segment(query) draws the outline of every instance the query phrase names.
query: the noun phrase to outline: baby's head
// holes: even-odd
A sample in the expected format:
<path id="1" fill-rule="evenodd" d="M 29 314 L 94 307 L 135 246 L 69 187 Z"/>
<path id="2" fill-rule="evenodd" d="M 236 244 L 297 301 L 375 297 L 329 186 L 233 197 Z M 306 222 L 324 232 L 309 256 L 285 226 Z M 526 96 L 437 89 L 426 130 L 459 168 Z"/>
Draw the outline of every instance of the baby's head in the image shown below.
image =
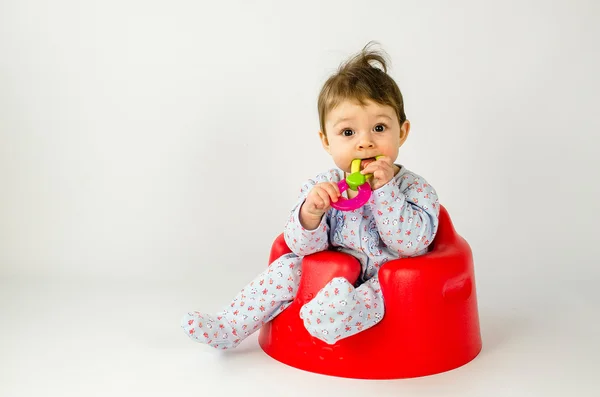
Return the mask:
<path id="1" fill-rule="evenodd" d="M 326 81 L 319 94 L 318 107 L 320 130 L 319 134 L 324 148 L 332 157 L 338 167 L 348 172 L 353 158 L 369 159 L 378 155 L 384 155 L 396 159 L 399 147 L 404 143 L 410 129 L 410 122 L 406 119 L 402 94 L 396 83 L 387 73 L 387 64 L 383 53 L 371 50 L 369 43 L 362 51 L 341 65 L 337 72 Z"/>

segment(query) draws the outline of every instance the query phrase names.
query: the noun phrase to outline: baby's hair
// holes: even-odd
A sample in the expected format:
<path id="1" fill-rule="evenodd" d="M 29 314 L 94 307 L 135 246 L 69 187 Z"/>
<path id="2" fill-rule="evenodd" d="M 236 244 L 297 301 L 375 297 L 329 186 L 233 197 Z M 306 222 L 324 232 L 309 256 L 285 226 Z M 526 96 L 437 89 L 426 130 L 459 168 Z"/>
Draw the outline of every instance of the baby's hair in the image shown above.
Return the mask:
<path id="1" fill-rule="evenodd" d="M 325 120 L 328 113 L 344 100 L 356 100 L 363 106 L 369 99 L 381 105 L 388 105 L 394 109 L 401 125 L 406 121 L 403 99 L 400 89 L 392 78 L 387 74 L 388 68 L 387 54 L 383 50 L 377 51 L 370 48 L 377 42 L 369 42 L 361 51 L 340 65 L 339 69 L 324 84 L 318 98 L 318 111 L 321 131 L 325 134 Z"/>

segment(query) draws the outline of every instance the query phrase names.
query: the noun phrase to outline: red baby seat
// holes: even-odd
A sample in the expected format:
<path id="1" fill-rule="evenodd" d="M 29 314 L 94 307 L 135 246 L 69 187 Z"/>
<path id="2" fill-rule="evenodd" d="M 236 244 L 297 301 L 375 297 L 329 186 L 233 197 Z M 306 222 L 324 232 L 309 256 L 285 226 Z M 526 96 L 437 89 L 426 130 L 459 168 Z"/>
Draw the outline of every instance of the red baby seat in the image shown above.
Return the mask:
<path id="1" fill-rule="evenodd" d="M 379 277 L 385 304 L 384 318 L 373 327 L 330 345 L 310 335 L 299 316 L 299 309 L 334 277 L 345 277 L 352 285 L 359 277 L 360 263 L 350 255 L 332 251 L 323 251 L 304 257 L 302 265 L 303 272 L 297 296 L 287 309 L 261 328 L 258 341 L 262 349 L 271 357 L 290 366 L 316 373 L 350 378 L 373 379 L 389 379 L 425 376 L 453 369 L 468 363 L 478 355 L 482 346 L 480 332 L 472 254 L 469 244 L 457 234 L 446 209 L 441 206 L 438 232 L 428 252 L 421 256 L 390 261 L 380 268 Z M 281 233 L 272 246 L 269 263 L 290 251 Z"/>

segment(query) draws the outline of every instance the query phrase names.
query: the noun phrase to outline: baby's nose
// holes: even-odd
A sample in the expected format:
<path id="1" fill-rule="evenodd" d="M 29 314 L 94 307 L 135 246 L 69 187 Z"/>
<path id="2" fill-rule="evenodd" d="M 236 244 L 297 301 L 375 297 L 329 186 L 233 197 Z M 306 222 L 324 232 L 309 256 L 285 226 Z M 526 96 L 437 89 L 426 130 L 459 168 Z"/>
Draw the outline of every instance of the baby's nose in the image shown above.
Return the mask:
<path id="1" fill-rule="evenodd" d="M 374 146 L 373 142 L 372 141 L 367 139 L 364 139 L 360 141 L 358 145 L 358 148 L 363 149 L 373 148 Z"/>

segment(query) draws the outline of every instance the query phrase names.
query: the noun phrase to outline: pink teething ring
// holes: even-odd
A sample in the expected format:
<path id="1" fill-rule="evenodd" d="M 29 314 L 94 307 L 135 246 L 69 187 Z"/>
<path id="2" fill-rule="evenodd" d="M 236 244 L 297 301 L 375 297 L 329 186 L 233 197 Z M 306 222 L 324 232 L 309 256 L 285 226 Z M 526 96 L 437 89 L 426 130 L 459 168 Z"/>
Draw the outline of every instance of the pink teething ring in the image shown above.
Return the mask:
<path id="1" fill-rule="evenodd" d="M 331 205 L 334 208 L 343 211 L 351 211 L 362 206 L 367 203 L 370 198 L 371 194 L 371 188 L 369 183 L 365 182 L 357 187 L 358 195 L 351 199 L 347 199 L 343 197 L 339 197 L 337 202 L 332 202 Z M 338 182 L 338 186 L 341 194 L 342 193 L 347 190 L 349 186 L 345 179 Z"/>

